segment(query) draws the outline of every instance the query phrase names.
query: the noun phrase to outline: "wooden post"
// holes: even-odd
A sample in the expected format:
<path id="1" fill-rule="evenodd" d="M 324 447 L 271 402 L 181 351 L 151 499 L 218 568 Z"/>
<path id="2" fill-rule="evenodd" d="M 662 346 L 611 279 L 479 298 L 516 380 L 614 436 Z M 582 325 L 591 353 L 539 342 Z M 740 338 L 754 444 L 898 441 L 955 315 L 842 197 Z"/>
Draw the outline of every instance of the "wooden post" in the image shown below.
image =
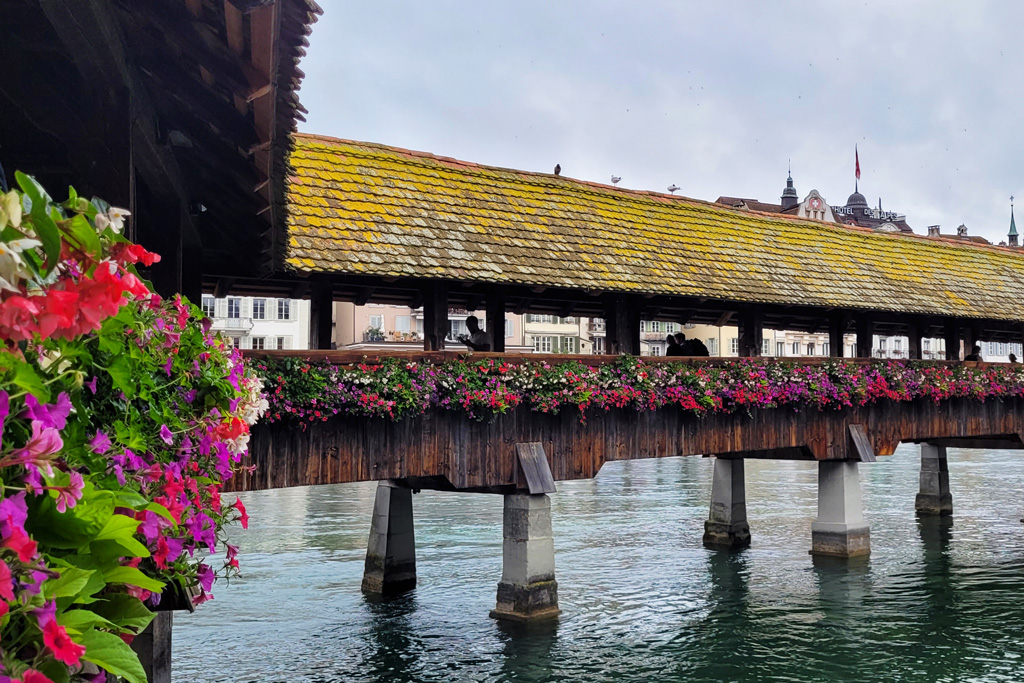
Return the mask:
<path id="1" fill-rule="evenodd" d="M 842 314 L 836 313 L 829 317 L 829 353 L 830 357 L 842 358 L 845 352 L 844 345 L 845 319 Z"/>
<path id="2" fill-rule="evenodd" d="M 506 299 L 503 293 L 495 291 L 489 294 L 486 303 L 486 327 L 492 340 L 491 351 L 501 353 L 505 352 L 505 311 Z"/>
<path id="3" fill-rule="evenodd" d="M 311 349 L 324 350 L 330 350 L 333 334 L 333 287 L 331 281 L 321 280 L 314 284 L 311 292 L 309 345 Z"/>
<path id="4" fill-rule="evenodd" d="M 909 324 L 908 337 L 908 358 L 912 360 L 918 360 L 922 359 L 922 327 L 919 321 L 914 320 Z"/>
<path id="5" fill-rule="evenodd" d="M 763 315 L 757 309 L 748 309 L 740 312 L 738 319 L 738 351 L 740 357 L 760 357 L 762 351 L 763 329 Z"/>
<path id="6" fill-rule="evenodd" d="M 947 320 L 945 324 L 944 334 L 945 348 L 945 354 L 946 360 L 960 360 L 960 342 L 958 326 L 955 320 Z"/>
<path id="7" fill-rule="evenodd" d="M 856 321 L 856 349 L 858 358 L 872 358 L 874 323 L 867 314 L 858 314 Z"/>
<path id="8" fill-rule="evenodd" d="M 424 351 L 439 351 L 445 349 L 445 338 L 449 331 L 447 295 L 447 286 L 443 283 L 433 283 L 424 288 Z"/>
<path id="9" fill-rule="evenodd" d="M 157 611 L 153 620 L 147 628 L 134 639 L 131 646 L 138 656 L 145 672 L 149 683 L 171 683 L 173 611 Z"/>
<path id="10" fill-rule="evenodd" d="M 624 355 L 641 355 L 640 338 L 641 304 L 631 295 L 617 295 L 606 301 L 605 309 L 606 331 L 606 353 Z"/>

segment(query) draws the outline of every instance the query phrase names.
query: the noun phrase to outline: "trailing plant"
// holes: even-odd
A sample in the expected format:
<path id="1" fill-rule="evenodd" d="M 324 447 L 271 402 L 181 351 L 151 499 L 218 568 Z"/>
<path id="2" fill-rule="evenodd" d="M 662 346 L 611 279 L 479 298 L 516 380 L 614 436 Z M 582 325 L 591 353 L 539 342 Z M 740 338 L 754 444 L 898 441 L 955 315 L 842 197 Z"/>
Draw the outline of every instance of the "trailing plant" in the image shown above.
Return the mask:
<path id="1" fill-rule="evenodd" d="M 514 361 L 497 358 L 474 360 L 470 358 L 433 364 L 388 357 L 347 366 L 295 358 L 258 358 L 250 363 L 264 381 L 269 402 L 267 422 L 288 421 L 303 425 L 341 415 L 400 419 L 434 410 L 461 410 L 473 419 L 486 419 L 522 404 L 537 412 L 557 413 L 571 408 L 583 422 L 591 411 L 618 409 L 648 411 L 675 407 L 699 416 L 709 413 L 747 411 L 754 409 L 839 409 L 883 401 L 945 400 L 955 398 L 983 400 L 1024 396 L 1024 369 L 1018 365 L 950 365 L 925 361 L 879 360 L 865 365 L 837 359 L 815 364 L 764 358 L 709 363 L 684 361 L 649 363 L 634 357 L 623 357 L 610 364 L 591 366 L 579 361 L 550 364 L 543 359 Z"/>
<path id="2" fill-rule="evenodd" d="M 209 598 L 215 575 L 237 571 L 237 549 L 224 542 L 224 526 L 235 520 L 248 524 L 244 505 L 221 500 L 221 488 L 245 455 L 249 426 L 258 418 L 261 405 L 259 380 L 246 371 L 238 352 L 210 334 L 208 319 L 180 296 L 166 302 L 151 292 L 134 267 L 153 264 L 160 258 L 120 235 L 127 212 L 71 193 L 67 200 L 56 204 L 33 178 L 17 173 L 19 189 L 0 196 L 0 667 L 0 681 L 103 681 L 108 674 L 141 683 L 146 677 L 128 642 L 151 622 L 154 608 L 197 604 Z"/>

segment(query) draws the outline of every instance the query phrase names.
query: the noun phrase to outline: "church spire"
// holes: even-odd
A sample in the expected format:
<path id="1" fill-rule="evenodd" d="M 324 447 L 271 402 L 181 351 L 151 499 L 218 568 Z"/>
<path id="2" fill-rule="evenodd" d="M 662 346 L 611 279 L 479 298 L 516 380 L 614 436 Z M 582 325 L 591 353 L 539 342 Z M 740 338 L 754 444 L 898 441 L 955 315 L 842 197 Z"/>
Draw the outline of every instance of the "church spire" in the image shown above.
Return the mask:
<path id="1" fill-rule="evenodd" d="M 1008 235 L 1008 244 L 1011 246 L 1018 246 L 1018 234 L 1015 223 L 1013 208 L 1013 203 L 1014 197 L 1010 196 L 1011 208 L 1011 220 Z"/>
<path id="2" fill-rule="evenodd" d="M 791 162 L 789 165 L 787 183 L 781 197 L 781 206 L 784 211 L 798 205 L 799 203 L 799 198 L 794 183 L 791 172 Z"/>

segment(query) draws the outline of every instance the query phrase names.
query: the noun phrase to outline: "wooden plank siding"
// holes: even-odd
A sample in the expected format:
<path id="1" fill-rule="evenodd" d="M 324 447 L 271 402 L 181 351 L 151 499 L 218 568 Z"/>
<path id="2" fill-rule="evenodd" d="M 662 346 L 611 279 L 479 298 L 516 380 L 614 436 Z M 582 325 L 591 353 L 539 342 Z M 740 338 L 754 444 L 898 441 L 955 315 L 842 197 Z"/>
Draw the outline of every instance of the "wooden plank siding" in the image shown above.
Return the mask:
<path id="1" fill-rule="evenodd" d="M 710 454 L 721 456 L 821 460 L 862 459 L 851 448 L 849 425 L 862 425 L 874 454 L 890 456 L 901 441 L 984 438 L 1011 445 L 1021 444 L 1024 433 L 1024 399 L 980 402 L 963 398 L 936 403 L 924 401 L 879 404 L 841 410 L 755 409 L 748 413 L 710 415 L 700 418 L 673 407 L 642 413 L 627 410 L 591 411 L 585 425 L 571 409 L 557 415 L 537 413 L 523 406 L 488 421 L 472 421 L 459 412 L 437 411 L 405 420 L 339 416 L 324 422 L 309 423 L 305 430 L 288 423 L 256 424 L 249 446 L 253 472 L 242 472 L 228 483 L 234 491 L 392 479 L 434 479 L 421 488 L 450 488 L 464 490 L 510 490 L 517 485 L 516 443 L 539 442 L 547 455 L 554 480 L 594 478 L 605 461 Z"/>

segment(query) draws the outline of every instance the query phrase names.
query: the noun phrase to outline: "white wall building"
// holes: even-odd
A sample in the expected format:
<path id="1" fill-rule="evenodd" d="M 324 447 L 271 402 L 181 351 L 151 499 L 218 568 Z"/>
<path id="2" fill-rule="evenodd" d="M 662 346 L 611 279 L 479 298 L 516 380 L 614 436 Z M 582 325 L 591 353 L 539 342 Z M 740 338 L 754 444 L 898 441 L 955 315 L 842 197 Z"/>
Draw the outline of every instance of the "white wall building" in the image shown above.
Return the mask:
<path id="1" fill-rule="evenodd" d="M 281 298 L 230 296 L 222 298 L 216 298 L 210 295 L 202 295 L 202 309 L 213 321 L 212 329 L 233 340 L 235 347 L 245 349 L 309 349 L 310 304 L 308 300 Z"/>

